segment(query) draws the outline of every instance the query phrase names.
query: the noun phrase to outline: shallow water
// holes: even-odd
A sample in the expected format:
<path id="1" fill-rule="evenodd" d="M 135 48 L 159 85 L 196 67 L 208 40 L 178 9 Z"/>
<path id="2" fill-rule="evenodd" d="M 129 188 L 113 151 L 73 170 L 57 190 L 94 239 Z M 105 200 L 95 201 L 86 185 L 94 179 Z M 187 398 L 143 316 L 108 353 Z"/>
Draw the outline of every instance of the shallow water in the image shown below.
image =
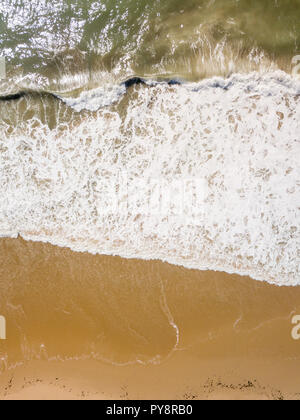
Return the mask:
<path id="1" fill-rule="evenodd" d="M 299 359 L 299 341 L 292 340 L 293 316 L 300 313 L 300 288 L 279 287 L 237 276 L 186 269 L 155 261 L 149 262 L 77 253 L 46 244 L 33 243 L 14 239 L 1 239 L 0 244 L 0 308 L 7 321 L 7 341 L 0 341 L 1 369 L 5 369 L 18 362 L 89 357 L 113 365 L 142 364 L 162 364 L 175 352 L 181 353 L 183 362 L 189 353 L 196 354 L 199 360 L 234 359 L 277 361 L 283 365 L 286 360 L 293 360 L 296 367 Z"/>

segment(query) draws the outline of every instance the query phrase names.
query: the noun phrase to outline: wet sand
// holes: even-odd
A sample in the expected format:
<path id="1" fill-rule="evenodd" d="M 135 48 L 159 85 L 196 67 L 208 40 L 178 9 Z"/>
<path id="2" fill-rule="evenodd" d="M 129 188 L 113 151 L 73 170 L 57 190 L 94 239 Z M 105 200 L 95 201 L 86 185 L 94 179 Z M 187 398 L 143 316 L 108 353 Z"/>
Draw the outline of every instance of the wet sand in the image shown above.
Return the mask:
<path id="1" fill-rule="evenodd" d="M 0 341 L 0 398 L 17 399 L 161 399 L 220 399 L 300 399 L 300 342 L 292 339 L 292 317 L 300 312 L 300 287 L 279 287 L 247 278 L 223 273 L 189 270 L 157 261 L 125 260 L 118 257 L 98 256 L 77 253 L 47 244 L 26 242 L 21 239 L 0 239 L 0 315 L 5 316 L 7 323 L 7 341 Z"/>

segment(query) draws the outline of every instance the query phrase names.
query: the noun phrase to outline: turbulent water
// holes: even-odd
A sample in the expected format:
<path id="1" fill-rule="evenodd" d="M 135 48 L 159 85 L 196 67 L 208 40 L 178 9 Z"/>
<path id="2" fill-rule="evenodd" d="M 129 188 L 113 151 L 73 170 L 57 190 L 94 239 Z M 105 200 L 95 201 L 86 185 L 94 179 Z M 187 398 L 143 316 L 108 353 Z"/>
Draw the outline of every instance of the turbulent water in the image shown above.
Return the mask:
<path id="1" fill-rule="evenodd" d="M 254 278 L 280 284 L 295 285 L 300 283 L 299 187 L 300 119 L 300 84 L 297 71 L 300 35 L 300 0 L 252 1 L 197 0 L 137 1 L 30 1 L 2 0 L 0 7 L 0 51 L 6 62 L 6 76 L 0 82 L 0 190 L 0 235 L 50 242 L 78 251 L 162 260 L 192 268 L 218 270 L 250 275 Z"/>
<path id="2" fill-rule="evenodd" d="M 167 78 L 176 77 L 193 80 L 218 74 L 225 76 L 233 72 L 278 68 L 291 71 L 291 58 L 299 53 L 300 31 L 300 0 L 191 0 L 183 1 L 177 0 L 95 0 L 2 0 L 0 6 L 0 53 L 7 58 L 8 79 L 2 83 L 1 91 L 11 92 L 23 88 L 65 92 L 119 82 L 132 75 L 137 75 L 152 78 Z"/>

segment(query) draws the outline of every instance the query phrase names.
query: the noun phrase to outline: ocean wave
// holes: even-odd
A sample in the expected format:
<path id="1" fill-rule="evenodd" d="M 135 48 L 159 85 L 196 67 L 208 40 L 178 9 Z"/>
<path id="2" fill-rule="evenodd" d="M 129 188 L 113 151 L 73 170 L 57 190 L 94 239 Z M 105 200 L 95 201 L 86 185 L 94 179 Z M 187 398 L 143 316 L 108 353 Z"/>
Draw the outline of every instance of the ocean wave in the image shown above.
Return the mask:
<path id="1" fill-rule="evenodd" d="M 242 274 L 281 285 L 300 285 L 299 187 L 300 177 L 298 160 L 300 149 L 300 82 L 282 72 L 267 74 L 234 75 L 226 79 L 217 77 L 197 83 L 174 84 L 151 82 L 123 86 L 128 95 L 113 91 L 113 105 L 100 90 L 99 96 L 89 93 L 81 95 L 77 103 L 67 100 L 78 111 L 89 107 L 94 112 L 72 113 L 67 123 L 58 119 L 54 127 L 44 122 L 51 118 L 47 114 L 42 122 L 36 115 L 28 119 L 29 111 L 35 107 L 35 102 L 19 104 L 23 100 L 0 104 L 0 188 L 2 199 L 0 210 L 0 235 L 5 236 L 21 236 L 28 240 L 43 241 L 82 252 L 116 255 L 129 258 L 159 259 L 190 268 L 216 270 Z M 15 124 L 10 123 L 17 115 Z"/>
<path id="2" fill-rule="evenodd" d="M 107 83 L 103 86 L 86 90 L 80 90 L 75 93 L 69 92 L 61 94 L 49 91 L 28 90 L 18 91 L 0 97 L 0 101 L 4 101 L 17 100 L 27 96 L 34 95 L 43 97 L 50 96 L 62 101 L 68 106 L 78 112 L 85 110 L 90 111 L 96 111 L 100 109 L 114 104 L 126 93 L 128 89 L 136 85 L 146 85 L 152 87 L 159 85 L 166 85 L 170 86 L 183 85 L 188 89 L 194 91 L 199 91 L 214 88 L 228 90 L 238 84 L 242 81 L 246 91 L 267 95 L 272 95 L 274 90 L 280 84 L 286 89 L 286 93 L 293 95 L 300 95 L 300 87 L 299 79 L 292 77 L 286 73 L 278 70 L 270 73 L 263 73 L 255 72 L 247 74 L 234 74 L 229 77 L 225 78 L 218 76 L 202 80 L 201 82 L 187 82 L 182 79 L 172 79 L 157 80 L 149 78 L 144 78 L 136 76 L 131 77 L 120 83 L 109 84 Z M 268 80 L 267 84 L 260 83 L 262 80 Z"/>

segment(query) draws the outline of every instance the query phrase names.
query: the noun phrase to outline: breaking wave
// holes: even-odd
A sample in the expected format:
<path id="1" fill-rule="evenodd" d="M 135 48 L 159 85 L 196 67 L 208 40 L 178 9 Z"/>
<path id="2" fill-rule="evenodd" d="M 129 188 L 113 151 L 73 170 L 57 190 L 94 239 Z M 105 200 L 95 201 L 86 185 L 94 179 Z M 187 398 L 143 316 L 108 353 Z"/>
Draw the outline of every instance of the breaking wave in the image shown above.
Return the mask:
<path id="1" fill-rule="evenodd" d="M 0 102 L 0 189 L 2 200 L 0 208 L 0 236 L 20 236 L 28 240 L 42 241 L 84 252 L 114 255 L 130 258 L 159 259 L 190 268 L 216 270 L 242 274 L 281 285 L 300 285 L 299 269 L 300 245 L 299 224 L 300 82 L 281 71 L 267 74 L 234 75 L 229 78 L 216 77 L 197 83 L 180 84 L 134 81 L 118 85 L 108 91 L 98 89 L 59 101 L 51 96 L 25 94 L 13 101 Z"/>

